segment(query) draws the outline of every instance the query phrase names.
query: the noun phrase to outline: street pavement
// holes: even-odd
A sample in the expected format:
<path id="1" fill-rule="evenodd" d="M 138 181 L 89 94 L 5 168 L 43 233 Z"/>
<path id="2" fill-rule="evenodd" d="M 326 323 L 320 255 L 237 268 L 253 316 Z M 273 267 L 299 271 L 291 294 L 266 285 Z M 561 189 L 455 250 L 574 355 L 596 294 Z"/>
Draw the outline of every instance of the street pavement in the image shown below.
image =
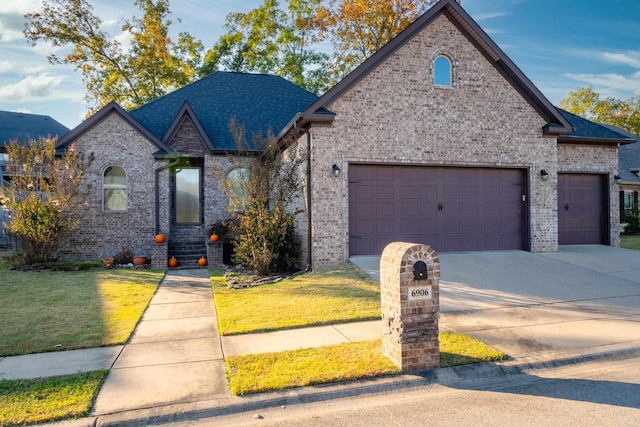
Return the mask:
<path id="1" fill-rule="evenodd" d="M 640 349 L 640 252 L 602 246 L 565 246 L 555 253 L 535 254 L 520 251 L 440 254 L 442 276 L 440 284 L 441 331 L 454 330 L 472 335 L 510 355 L 510 361 L 383 378 L 369 381 L 302 389 L 247 397 L 232 397 L 227 389 L 223 358 L 230 355 L 277 351 L 380 338 L 382 329 L 379 321 L 219 338 L 217 320 L 206 269 L 169 271 L 128 343 L 124 346 L 12 357 L 0 359 L 0 379 L 31 378 L 105 368 L 111 369 L 89 418 L 77 421 L 77 425 L 91 425 L 98 420 L 104 425 L 144 425 L 152 420 L 174 419 L 181 414 L 223 414 L 287 402 L 291 404 L 409 387 L 429 381 L 447 382 L 454 378 L 475 378 L 503 374 L 511 369 L 535 369 L 593 359 L 639 355 Z M 373 276 L 379 274 L 379 257 L 357 257 L 351 260 Z"/>

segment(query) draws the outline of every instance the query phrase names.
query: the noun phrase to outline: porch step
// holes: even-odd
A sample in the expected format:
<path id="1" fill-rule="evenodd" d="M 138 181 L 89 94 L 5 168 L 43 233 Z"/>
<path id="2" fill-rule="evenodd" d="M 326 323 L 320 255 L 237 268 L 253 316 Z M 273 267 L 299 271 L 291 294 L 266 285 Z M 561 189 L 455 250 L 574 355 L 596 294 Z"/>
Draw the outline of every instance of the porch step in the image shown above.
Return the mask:
<path id="1" fill-rule="evenodd" d="M 202 240 L 194 241 L 183 241 L 169 240 L 169 257 L 175 257 L 178 261 L 178 266 L 183 267 L 196 266 L 199 258 L 207 255 L 206 243 Z"/>

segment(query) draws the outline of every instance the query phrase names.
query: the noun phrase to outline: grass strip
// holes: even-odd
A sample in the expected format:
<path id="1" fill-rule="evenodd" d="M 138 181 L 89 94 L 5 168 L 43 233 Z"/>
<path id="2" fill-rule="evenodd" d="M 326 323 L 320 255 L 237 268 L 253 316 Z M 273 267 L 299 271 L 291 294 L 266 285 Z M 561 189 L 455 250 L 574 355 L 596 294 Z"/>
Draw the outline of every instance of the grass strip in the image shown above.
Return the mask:
<path id="1" fill-rule="evenodd" d="M 234 356 L 226 359 L 227 375 L 231 391 L 235 395 L 240 395 L 278 390 L 297 387 L 354 380 L 400 373 L 400 369 L 383 354 L 381 339 L 371 341 L 355 342 L 309 349 L 252 355 Z M 503 360 L 508 356 L 471 337 L 455 333 L 441 333 L 440 337 L 441 363 L 442 367 L 499 360 Z"/>
<path id="2" fill-rule="evenodd" d="M 252 355 L 235 356 L 226 358 L 227 374 L 231 391 L 234 395 L 240 395 L 321 384 L 353 380 L 399 373 L 400 369 L 382 354 L 381 340 L 374 340 L 299 350 Z"/>
<path id="3" fill-rule="evenodd" d="M 0 380 L 0 426 L 9 426 L 40 423 L 71 418 L 78 418 L 88 415 L 97 393 L 107 374 L 107 370 L 35 380 Z"/>
<path id="4" fill-rule="evenodd" d="M 620 238 L 621 242 L 620 243 L 622 248 L 637 250 L 640 250 L 640 235 L 621 235 Z"/>
<path id="5" fill-rule="evenodd" d="M 439 335 L 440 351 L 440 363 L 441 367 L 447 367 L 478 363 L 502 360 L 507 359 L 507 355 L 492 347 L 491 347 L 476 339 L 467 335 L 451 332 L 441 332 Z"/>
<path id="6" fill-rule="evenodd" d="M 348 262 L 330 270 L 308 273 L 272 284 L 242 289 L 229 289 L 220 270 L 211 269 L 210 274 L 221 335 L 227 335 L 278 330 L 364 320 L 380 319 L 380 295 L 379 284 L 355 266 Z"/>
<path id="7" fill-rule="evenodd" d="M 4 262 L 0 267 L 0 356 L 13 355 L 121 344 L 126 342 L 151 299 L 165 272 L 156 270 L 100 269 L 86 271 L 60 272 L 11 271 Z"/>

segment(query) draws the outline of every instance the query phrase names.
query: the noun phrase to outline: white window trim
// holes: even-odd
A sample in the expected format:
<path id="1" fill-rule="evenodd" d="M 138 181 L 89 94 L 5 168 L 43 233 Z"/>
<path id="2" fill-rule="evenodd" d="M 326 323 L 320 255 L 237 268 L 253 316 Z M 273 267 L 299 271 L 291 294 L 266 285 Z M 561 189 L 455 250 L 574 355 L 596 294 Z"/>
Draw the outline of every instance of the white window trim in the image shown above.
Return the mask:
<path id="1" fill-rule="evenodd" d="M 129 202 L 128 178 L 128 174 L 125 168 L 119 164 L 112 163 L 103 168 L 101 175 L 101 187 L 102 209 L 103 212 L 112 213 L 118 213 L 127 212 L 129 209 Z M 106 209 L 105 202 L 105 186 L 104 179 L 107 169 L 114 166 L 121 168 L 125 175 L 125 183 L 124 187 L 125 193 L 125 209 L 121 210 Z M 116 188 L 122 188 L 121 186 Z"/>

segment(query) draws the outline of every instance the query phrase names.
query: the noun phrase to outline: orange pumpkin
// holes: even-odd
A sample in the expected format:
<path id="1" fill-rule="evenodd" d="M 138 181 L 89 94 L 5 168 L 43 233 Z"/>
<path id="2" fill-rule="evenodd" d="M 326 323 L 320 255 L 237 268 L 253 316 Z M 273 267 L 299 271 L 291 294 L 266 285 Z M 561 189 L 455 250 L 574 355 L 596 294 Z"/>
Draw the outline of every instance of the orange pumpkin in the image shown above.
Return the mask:
<path id="1" fill-rule="evenodd" d="M 219 236 L 216 234 L 212 234 L 210 237 L 210 241 L 215 242 L 219 240 Z"/>
<path id="2" fill-rule="evenodd" d="M 162 243 L 163 243 L 166 241 L 166 237 L 164 234 L 160 233 L 155 236 L 155 242 L 159 244 Z"/>
<path id="3" fill-rule="evenodd" d="M 178 263 L 177 259 L 175 257 L 171 257 L 168 263 L 169 267 L 177 267 Z"/>
<path id="4" fill-rule="evenodd" d="M 202 257 L 198 260 L 198 265 L 201 266 L 205 266 L 207 265 L 207 261 L 205 257 L 204 256 Z"/>

